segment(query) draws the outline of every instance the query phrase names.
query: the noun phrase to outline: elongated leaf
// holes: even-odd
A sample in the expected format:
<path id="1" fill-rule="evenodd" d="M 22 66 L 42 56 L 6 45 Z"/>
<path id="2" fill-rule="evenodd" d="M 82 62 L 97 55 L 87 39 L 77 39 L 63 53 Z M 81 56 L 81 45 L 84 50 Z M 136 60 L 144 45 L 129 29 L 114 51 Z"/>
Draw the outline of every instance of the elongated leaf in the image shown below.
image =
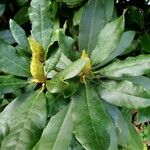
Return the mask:
<path id="1" fill-rule="evenodd" d="M 91 58 L 93 65 L 97 65 L 99 64 L 107 58 L 117 47 L 121 38 L 122 34 L 124 30 L 124 24 L 125 20 L 124 19 L 124 15 L 121 16 L 121 17 L 107 24 L 104 28 L 100 33 L 98 37 L 98 41 L 96 47 L 92 52 L 91 54 Z"/>
<path id="2" fill-rule="evenodd" d="M 72 5 L 70 6 L 75 5 L 76 5 L 82 2 L 84 0 L 55 0 L 58 2 L 62 2 L 67 4 L 68 5 Z"/>
<path id="3" fill-rule="evenodd" d="M 46 51 L 49 45 L 51 40 L 52 28 L 51 16 L 50 9 L 50 1 L 48 0 L 32 0 L 31 3 L 31 9 L 29 15 L 30 19 L 32 23 L 32 36 L 43 46 Z"/>
<path id="4" fill-rule="evenodd" d="M 107 59 L 106 59 L 98 66 L 103 66 L 104 65 L 115 58 L 116 57 L 120 55 L 125 52 L 126 52 L 126 50 L 131 44 L 135 35 L 135 32 L 133 31 L 127 31 L 123 33 L 120 41 L 115 51 L 110 54 Z"/>
<path id="5" fill-rule="evenodd" d="M 81 58 L 76 61 L 67 66 L 64 70 L 56 75 L 56 78 L 60 78 L 64 80 L 70 79 L 80 74 L 80 73 L 86 64 L 86 60 Z"/>
<path id="6" fill-rule="evenodd" d="M 100 32 L 103 28 L 105 24 L 109 21 L 110 21 L 111 17 L 113 12 L 114 2 L 113 0 L 109 0 L 105 1 L 101 0 L 90 0 L 86 5 L 83 12 L 80 23 L 79 28 L 80 26 L 79 33 L 79 46 L 80 50 L 86 49 L 89 54 L 90 54 L 95 47 L 96 43 L 97 43 L 97 39 Z"/>
<path id="7" fill-rule="evenodd" d="M 12 20 L 11 19 L 9 23 L 10 25 L 10 29 L 12 33 L 14 38 L 19 45 L 20 46 L 25 49 L 28 49 L 29 47 L 29 46 L 26 35 L 25 31 L 14 21 Z"/>
<path id="8" fill-rule="evenodd" d="M 49 92 L 46 93 L 47 103 L 48 117 L 52 117 L 52 116 L 56 115 L 56 113 L 64 108 L 68 103 L 66 99 L 61 95 L 63 94 L 56 94 L 58 95 L 54 94 L 53 94 Z"/>
<path id="9" fill-rule="evenodd" d="M 66 107 L 55 115 L 55 116 L 51 118 L 48 124 L 44 130 L 42 134 L 41 138 L 38 143 L 36 147 L 34 148 L 37 150 L 67 150 L 67 149 L 72 138 L 73 128 L 73 123 L 72 119 L 71 112 L 72 107 L 71 104 L 70 105 Z"/>
<path id="10" fill-rule="evenodd" d="M 21 9 L 14 15 L 13 20 L 15 21 L 20 25 L 24 24 L 28 21 L 29 21 L 28 11 L 28 7 L 21 7 Z"/>
<path id="11" fill-rule="evenodd" d="M 72 140 L 68 149 L 66 150 L 85 150 L 82 146 L 77 140 L 74 136 L 73 136 Z"/>
<path id="12" fill-rule="evenodd" d="M 11 44 L 15 43 L 15 39 L 14 39 L 12 34 L 10 30 L 7 29 L 7 30 L 0 31 L 0 39 L 2 39 L 6 42 L 10 44 Z"/>
<path id="13" fill-rule="evenodd" d="M 0 70 L 4 72 L 19 76 L 27 77 L 30 76 L 30 70 L 29 68 L 30 64 L 25 58 L 18 55 L 15 48 L 9 45 L 2 40 L 0 40 Z"/>
<path id="14" fill-rule="evenodd" d="M 116 133 L 116 127 L 114 126 L 112 126 L 110 130 L 110 144 L 108 150 L 118 150 L 117 136 Z"/>
<path id="15" fill-rule="evenodd" d="M 12 150 L 18 150 L 22 149 L 26 150 L 26 149 L 30 150 L 36 143 L 39 139 L 43 129 L 46 123 L 47 118 L 46 113 L 47 115 L 46 106 L 46 100 L 44 94 L 41 92 L 36 91 L 36 92 L 27 99 L 15 112 L 12 117 L 12 121 L 11 125 L 10 132 L 6 138 L 5 137 L 2 143 L 1 150 L 11 149 Z"/>
<path id="16" fill-rule="evenodd" d="M 61 93 L 69 87 L 69 84 L 65 81 L 61 80 L 63 79 L 58 78 L 54 78 L 54 79 L 47 81 L 46 84 L 47 90 L 51 93 Z"/>
<path id="17" fill-rule="evenodd" d="M 59 46 L 61 50 L 64 54 L 66 56 L 73 61 L 78 60 L 76 59 L 80 58 L 80 56 L 78 52 L 79 51 L 74 50 L 73 47 L 75 43 L 74 39 L 68 36 L 66 36 L 63 30 L 60 30 L 59 33 Z"/>
<path id="18" fill-rule="evenodd" d="M 72 61 L 62 53 L 61 52 L 61 56 L 59 61 L 57 65 L 55 66 L 60 69 L 64 69 L 69 65 L 73 62 Z"/>
<path id="19" fill-rule="evenodd" d="M 133 76 L 135 77 L 130 77 L 125 79 L 128 80 L 132 82 L 140 85 L 144 87 L 145 88 L 150 90 L 150 78 L 143 76 Z"/>
<path id="20" fill-rule="evenodd" d="M 130 134 L 130 132 L 128 128 L 128 123 L 127 125 L 126 121 L 117 107 L 114 106 L 109 104 L 110 103 L 105 103 L 106 108 L 114 122 L 114 123 L 117 128 L 117 140 L 119 145 L 123 147 L 126 147 L 126 149 L 129 145 L 131 139 Z"/>
<path id="21" fill-rule="evenodd" d="M 149 114 L 150 110 L 150 107 L 146 107 L 148 108 L 140 109 L 137 114 L 136 124 L 144 124 L 145 122 L 149 122 L 150 120 L 150 112 Z"/>
<path id="22" fill-rule="evenodd" d="M 129 132 L 130 130 L 131 139 L 128 147 L 126 148 L 122 148 L 125 150 L 143 150 L 143 143 L 139 135 L 132 124 L 127 118 L 126 121 L 126 122 L 128 126 Z M 125 116 L 124 117 L 125 119 Z"/>
<path id="23" fill-rule="evenodd" d="M 57 49 L 57 51 L 53 53 L 50 57 L 45 63 L 46 67 L 46 71 L 47 73 L 51 71 L 57 64 L 60 59 L 61 55 L 61 50 L 59 49 Z"/>
<path id="24" fill-rule="evenodd" d="M 87 85 L 86 88 L 83 86 L 80 87 L 74 96 L 72 96 L 73 103 L 72 118 L 73 116 L 74 126 L 74 132 L 75 136 L 85 149 L 90 150 L 99 150 L 100 148 L 104 150 L 108 150 L 110 138 L 109 133 L 111 122 L 109 117 L 104 108 L 102 103 L 93 87 L 91 85 Z"/>
<path id="25" fill-rule="evenodd" d="M 18 97 L 14 100 L 8 105 L 7 106 L 0 114 L 0 146 L 3 139 L 10 131 L 11 118 L 13 113 L 17 107 L 18 107 L 29 97 L 31 93 L 27 93 L 29 94 L 24 94 Z"/>
<path id="26" fill-rule="evenodd" d="M 0 4 L 0 16 L 2 16 L 5 10 L 5 4 Z"/>
<path id="27" fill-rule="evenodd" d="M 123 60 L 118 60 L 111 64 L 96 72 L 99 74 L 103 75 L 104 76 L 111 77 L 115 77 L 132 76 L 139 76 L 145 74 L 145 73 L 150 71 L 150 55 L 140 55 L 136 57 L 130 57 L 122 61 Z"/>
<path id="28" fill-rule="evenodd" d="M 27 81 L 13 77 L 13 76 L 8 75 L 6 76 L 0 76 L 0 93 L 3 94 L 15 92 L 16 90 L 25 86 L 26 84 L 27 86 Z"/>
<path id="29" fill-rule="evenodd" d="M 100 96 L 106 101 L 111 104 L 123 107 L 132 108 L 142 108 L 150 106 L 150 90 L 148 90 L 139 85 L 133 84 L 132 82 L 124 80 L 125 81 L 111 81 L 103 82 L 102 85 L 105 89 L 99 91 Z"/>

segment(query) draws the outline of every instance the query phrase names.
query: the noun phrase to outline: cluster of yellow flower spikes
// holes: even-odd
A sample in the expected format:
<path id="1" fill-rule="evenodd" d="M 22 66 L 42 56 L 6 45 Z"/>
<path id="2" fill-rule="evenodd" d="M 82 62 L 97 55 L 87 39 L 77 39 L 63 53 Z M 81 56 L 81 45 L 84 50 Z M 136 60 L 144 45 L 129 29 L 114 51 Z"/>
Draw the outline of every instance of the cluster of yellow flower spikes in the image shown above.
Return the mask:
<path id="1" fill-rule="evenodd" d="M 36 40 L 31 37 L 28 38 L 28 39 L 31 51 L 32 51 L 32 57 L 30 67 L 31 76 L 32 75 L 34 79 L 33 81 L 39 83 L 44 83 L 46 80 L 46 78 L 44 70 L 43 64 L 42 64 L 44 60 L 44 51 L 42 47 Z"/>

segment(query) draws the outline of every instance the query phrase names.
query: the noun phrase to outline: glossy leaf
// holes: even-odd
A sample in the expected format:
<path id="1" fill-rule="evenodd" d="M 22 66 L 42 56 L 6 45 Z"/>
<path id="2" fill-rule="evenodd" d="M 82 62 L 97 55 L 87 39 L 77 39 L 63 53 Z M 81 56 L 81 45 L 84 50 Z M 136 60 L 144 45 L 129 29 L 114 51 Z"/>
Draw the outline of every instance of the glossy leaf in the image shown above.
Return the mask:
<path id="1" fill-rule="evenodd" d="M 131 138 L 129 145 L 126 149 L 125 147 L 124 150 L 143 150 L 143 143 L 140 137 L 132 124 L 127 118 L 126 121 L 126 122 L 128 126 L 130 132 Z"/>
<path id="2" fill-rule="evenodd" d="M 0 31 L 0 39 L 2 39 L 6 42 L 10 44 L 11 44 L 15 43 L 15 39 L 14 39 L 12 34 L 10 30 L 7 29 L 7 30 Z"/>
<path id="3" fill-rule="evenodd" d="M 56 113 L 63 109 L 68 103 L 68 101 L 64 98 L 62 94 L 53 94 L 48 91 L 46 94 L 47 102 L 48 117 L 52 117 L 52 116 L 56 115 Z"/>
<path id="4" fill-rule="evenodd" d="M 132 82 L 140 85 L 144 87 L 145 88 L 150 90 L 150 78 L 143 76 L 136 76 L 132 77 L 129 77 L 125 79 L 128 80 Z"/>
<path id="5" fill-rule="evenodd" d="M 25 31 L 14 21 L 12 20 L 9 21 L 10 27 L 10 29 L 12 33 L 14 38 L 19 45 L 20 46 L 24 49 L 28 49 L 29 47 L 29 46 L 26 35 Z"/>
<path id="6" fill-rule="evenodd" d="M 0 70 L 7 73 L 19 76 L 27 77 L 30 76 L 30 70 L 29 68 L 30 64 L 25 58 L 18 55 L 15 48 L 9 45 L 2 40 L 0 40 Z"/>
<path id="7" fill-rule="evenodd" d="M 50 1 L 48 0 L 33 0 L 31 1 L 31 5 L 30 14 L 29 12 L 30 19 L 32 23 L 32 31 L 31 31 L 33 38 L 34 38 L 44 47 L 45 51 L 46 51 L 51 41 L 52 27 L 51 17 L 50 8 Z"/>
<path id="8" fill-rule="evenodd" d="M 45 66 L 46 64 L 45 68 L 46 66 L 46 71 L 47 73 L 51 71 L 57 64 L 60 59 L 61 55 L 61 50 L 60 49 L 56 49 L 58 50 L 54 52 L 48 59 L 47 61 L 46 59 Z"/>
<path id="9" fill-rule="evenodd" d="M 61 93 L 69 87 L 69 84 L 65 81 L 61 80 L 63 79 L 57 78 L 55 78 L 46 82 L 46 86 L 47 90 L 51 93 Z"/>
<path id="10" fill-rule="evenodd" d="M 11 150 L 30 149 L 34 146 L 39 139 L 41 135 L 42 131 L 46 124 L 47 117 L 46 104 L 46 100 L 44 94 L 41 92 L 36 91 L 33 95 L 32 95 L 16 110 L 15 111 L 12 117 L 12 120 L 10 128 L 10 132 L 7 137 L 5 137 L 2 143 L 1 150 L 11 149 Z"/>
<path id="11" fill-rule="evenodd" d="M 139 76 L 145 74 L 145 73 L 150 71 L 150 55 L 140 55 L 136 57 L 128 57 L 127 59 L 123 60 L 118 60 L 111 64 L 105 67 L 98 71 L 96 72 L 99 74 L 103 76 L 110 77 L 122 77 L 127 76 L 125 77 L 132 76 Z"/>
<path id="12" fill-rule="evenodd" d="M 6 75 L 8 76 L 0 76 L 0 93 L 3 94 L 15 92 L 16 90 L 25 86 L 28 84 L 27 81 L 20 79 L 12 76 Z"/>
<path id="13" fill-rule="evenodd" d="M 121 17 L 109 23 L 103 28 L 98 37 L 98 41 L 96 46 L 94 50 L 92 51 L 91 56 L 91 60 L 93 64 L 93 65 L 97 65 L 101 63 L 103 61 L 108 58 L 110 54 L 114 52 L 117 47 L 119 43 L 124 30 L 124 24 L 125 20 L 124 19 L 124 15 L 121 16 Z"/>
<path id="14" fill-rule="evenodd" d="M 84 8 L 85 7 L 81 7 L 76 13 L 75 11 L 75 14 L 73 18 L 73 22 L 74 26 L 78 25 L 80 22 L 81 18 Z"/>
<path id="15" fill-rule="evenodd" d="M 73 123 L 72 119 L 71 112 L 72 107 L 71 104 L 70 105 L 66 107 L 55 115 L 55 116 L 52 117 L 44 130 L 40 139 L 36 147 L 35 146 L 35 150 L 67 150 L 68 147 L 72 137 L 73 129 Z"/>
<path id="16" fill-rule="evenodd" d="M 98 66 L 102 66 L 114 59 L 116 57 L 120 55 L 125 52 L 126 52 L 126 50 L 131 44 L 135 35 L 135 32 L 133 31 L 127 31 L 123 33 L 119 43 L 115 51 L 110 54 L 107 59 L 106 59 Z"/>
<path id="17" fill-rule="evenodd" d="M 77 60 L 69 65 L 61 72 L 56 75 L 56 78 L 60 78 L 64 80 L 70 79 L 80 74 L 80 73 L 86 64 L 86 60 L 81 58 Z"/>
<path id="18" fill-rule="evenodd" d="M 97 39 L 100 32 L 108 21 L 110 21 L 111 17 L 113 12 L 114 2 L 113 0 L 109 0 L 105 1 L 101 0 L 90 0 L 85 6 L 83 11 L 79 27 L 79 46 L 80 50 L 86 49 L 89 55 L 95 47 L 96 43 L 97 43 Z"/>
<path id="19" fill-rule="evenodd" d="M 0 16 L 2 16 L 5 10 L 5 4 L 0 4 Z"/>
<path id="20" fill-rule="evenodd" d="M 29 21 L 28 11 L 28 7 L 23 7 L 14 15 L 13 20 L 15 21 L 20 25 L 24 24 L 28 21 Z"/>
<path id="21" fill-rule="evenodd" d="M 137 114 L 136 124 L 144 124 L 145 122 L 149 122 L 150 120 L 150 112 L 149 114 L 150 110 L 150 107 L 146 107 L 148 108 L 140 109 Z"/>
<path id="22" fill-rule="evenodd" d="M 65 35 L 64 32 L 65 31 L 60 30 L 59 35 L 59 46 L 61 50 L 64 54 L 66 56 L 70 59 L 75 61 L 76 60 L 80 57 L 79 53 L 75 50 L 73 48 L 75 42 L 74 39 L 73 39 L 70 37 Z"/>
<path id="23" fill-rule="evenodd" d="M 69 85 L 67 89 L 63 91 L 63 95 L 66 99 L 67 98 L 73 95 L 77 90 L 79 86 L 79 81 L 81 80 L 77 77 L 70 80 L 67 80 L 68 85 Z"/>
<path id="24" fill-rule="evenodd" d="M 150 34 L 146 34 L 142 37 L 141 42 L 142 49 L 146 52 L 150 52 Z"/>
<path id="25" fill-rule="evenodd" d="M 18 97 L 14 100 L 8 105 L 6 107 L 0 114 L 0 146 L 1 144 L 1 143 L 4 137 L 8 134 L 9 134 L 10 130 L 11 119 L 12 115 L 16 108 L 20 106 L 30 95 L 32 93 L 26 93 L 28 94 L 24 94 Z"/>
<path id="26" fill-rule="evenodd" d="M 109 117 L 105 110 L 101 101 L 99 97 L 93 87 L 94 86 L 88 85 L 86 87 L 82 86 L 81 85 L 77 92 L 73 95 L 71 99 L 73 100 L 73 106 L 72 115 L 74 123 L 74 132 L 75 136 L 77 139 L 85 149 L 90 150 L 99 150 L 99 148 L 103 149 L 104 150 L 108 150 L 110 138 L 109 131 L 111 126 L 111 122 Z"/>
<path id="27" fill-rule="evenodd" d="M 99 91 L 100 96 L 106 101 L 111 104 L 123 107 L 132 108 L 136 109 L 137 108 L 144 108 L 150 106 L 150 90 L 148 90 L 139 85 L 133 84 L 132 82 L 124 80 L 125 81 L 107 81 L 102 83 L 102 85 L 104 88 L 104 89 Z"/>
<path id="28" fill-rule="evenodd" d="M 129 145 L 131 139 L 130 134 L 130 132 L 128 128 L 128 123 L 127 125 L 126 121 L 117 107 L 114 106 L 109 104 L 110 103 L 105 103 L 106 108 L 108 112 L 113 120 L 114 124 L 115 125 L 117 129 L 116 132 L 117 130 L 116 135 L 117 133 L 116 137 L 117 135 L 117 141 L 120 146 L 125 147 L 127 148 Z"/>
<path id="29" fill-rule="evenodd" d="M 72 5 L 70 6 L 79 4 L 84 0 L 55 0 L 58 2 L 62 2 L 67 4 L 68 5 Z"/>

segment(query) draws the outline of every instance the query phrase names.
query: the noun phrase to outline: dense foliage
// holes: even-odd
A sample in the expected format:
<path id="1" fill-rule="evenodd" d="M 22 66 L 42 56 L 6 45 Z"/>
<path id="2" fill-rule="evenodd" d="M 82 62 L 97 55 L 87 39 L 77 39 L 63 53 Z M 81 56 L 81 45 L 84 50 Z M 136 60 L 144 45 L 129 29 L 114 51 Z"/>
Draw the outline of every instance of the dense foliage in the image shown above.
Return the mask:
<path id="1" fill-rule="evenodd" d="M 150 143 L 150 128 L 149 124 L 150 118 L 150 34 L 150 16 L 149 1 L 141 1 L 138 3 L 134 1 L 94 0 L 26 0 L 7 1 L 3 0 L 0 4 L 0 91 L 0 150 L 85 150 L 147 150 Z"/>

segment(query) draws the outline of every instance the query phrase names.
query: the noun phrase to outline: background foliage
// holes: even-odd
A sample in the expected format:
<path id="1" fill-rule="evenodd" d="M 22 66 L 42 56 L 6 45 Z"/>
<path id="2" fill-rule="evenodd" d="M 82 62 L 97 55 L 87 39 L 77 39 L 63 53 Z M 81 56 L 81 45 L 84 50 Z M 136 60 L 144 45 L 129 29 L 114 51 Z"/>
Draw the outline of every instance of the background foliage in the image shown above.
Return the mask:
<path id="1" fill-rule="evenodd" d="M 51 0 L 51 4 L 46 0 L 31 0 L 1 0 L 0 3 L 0 112 L 0 137 L 1 149 L 5 150 L 9 149 L 18 150 L 22 148 L 27 150 L 34 149 L 45 150 L 49 149 L 56 150 L 62 149 L 66 150 L 98 150 L 99 148 L 113 150 L 121 149 L 138 150 L 147 149 L 150 145 L 150 102 L 148 101 L 150 97 L 150 75 L 149 71 L 150 65 L 150 0 L 119 0 L 115 1 L 109 0 L 104 2 L 104 4 L 97 0 L 92 1 L 84 0 Z M 30 73 L 30 64 L 34 59 L 31 43 L 26 39 L 32 34 L 36 41 L 33 46 L 44 51 L 43 61 L 41 64 L 41 53 L 39 57 L 40 61 L 36 60 L 39 66 L 44 63 L 47 77 L 45 88 L 41 83 L 36 83 L 31 80 L 32 76 L 39 79 L 39 75 Z M 79 58 L 84 48 L 89 55 L 92 62 L 92 70 L 96 78 L 89 77 L 86 85 L 81 84 L 78 74 L 83 70 L 88 61 L 88 57 Z M 37 72 L 42 72 L 40 68 Z M 37 43 L 42 45 L 42 49 L 38 44 Z M 53 75 L 58 72 L 58 75 Z"/>

